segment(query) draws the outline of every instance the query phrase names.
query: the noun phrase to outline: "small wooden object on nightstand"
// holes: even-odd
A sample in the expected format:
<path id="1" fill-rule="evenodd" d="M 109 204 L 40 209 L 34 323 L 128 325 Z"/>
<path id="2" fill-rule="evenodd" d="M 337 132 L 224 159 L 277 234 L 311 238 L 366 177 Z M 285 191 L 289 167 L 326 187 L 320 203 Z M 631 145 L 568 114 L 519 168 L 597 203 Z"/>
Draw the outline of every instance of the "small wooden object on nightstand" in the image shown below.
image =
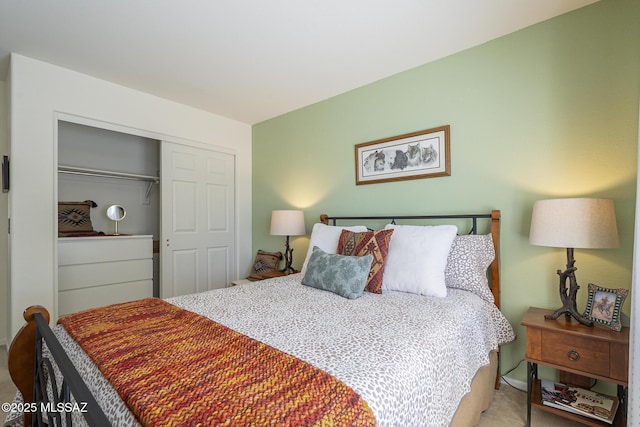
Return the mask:
<path id="1" fill-rule="evenodd" d="M 592 426 L 609 426 L 609 424 L 544 405 L 541 400 L 540 383 L 537 376 L 538 364 L 549 366 L 560 370 L 560 381 L 571 379 L 578 381 L 587 377 L 617 384 L 620 403 L 613 426 L 626 426 L 626 396 L 628 381 L 629 329 L 625 326 L 619 333 L 602 326 L 587 327 L 564 315 L 555 320 L 546 320 L 543 316 L 554 311 L 537 308 L 529 308 L 521 323 L 526 329 L 526 351 L 528 392 L 527 397 L 527 427 L 531 422 L 531 406 Z M 584 384 L 573 384 L 587 389 Z"/>

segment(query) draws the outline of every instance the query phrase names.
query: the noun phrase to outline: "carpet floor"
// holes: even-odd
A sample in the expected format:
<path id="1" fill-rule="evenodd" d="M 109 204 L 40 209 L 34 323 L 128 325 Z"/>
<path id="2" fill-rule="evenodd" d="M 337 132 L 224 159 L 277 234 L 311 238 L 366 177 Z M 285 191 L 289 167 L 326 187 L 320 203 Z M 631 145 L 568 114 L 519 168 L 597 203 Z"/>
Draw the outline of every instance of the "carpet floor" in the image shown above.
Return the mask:
<path id="1" fill-rule="evenodd" d="M 489 407 L 481 417 L 478 427 L 513 427 L 524 426 L 526 422 L 526 393 L 506 384 L 502 384 L 499 390 L 496 390 L 494 397 Z M 0 403 L 12 402 L 16 389 L 10 378 L 7 367 L 7 350 L 4 346 L 0 346 Z M 581 424 L 532 408 L 532 427 L 577 427 Z M 0 422 L 4 422 L 5 414 L 0 414 Z"/>
<path id="2" fill-rule="evenodd" d="M 483 414 L 477 427 L 517 427 L 526 425 L 527 397 L 526 392 L 503 383 L 499 390 L 495 391 L 494 397 L 488 408 Z M 532 407 L 531 427 L 573 427 L 584 426 L 581 424 Z"/>

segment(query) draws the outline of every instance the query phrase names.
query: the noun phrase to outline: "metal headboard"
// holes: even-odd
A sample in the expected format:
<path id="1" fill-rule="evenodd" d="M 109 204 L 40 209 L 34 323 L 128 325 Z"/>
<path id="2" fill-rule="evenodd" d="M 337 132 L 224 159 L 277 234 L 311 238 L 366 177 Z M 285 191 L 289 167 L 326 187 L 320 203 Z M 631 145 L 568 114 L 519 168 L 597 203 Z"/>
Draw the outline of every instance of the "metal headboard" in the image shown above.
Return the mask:
<path id="1" fill-rule="evenodd" d="M 477 223 L 478 219 L 491 219 L 493 214 L 489 213 L 490 214 L 462 214 L 440 215 L 434 215 L 386 216 L 333 216 L 321 215 L 321 221 L 326 224 L 330 222 L 335 226 L 339 220 L 364 220 L 368 221 L 387 220 L 392 224 L 396 224 L 396 220 L 417 220 L 426 219 L 430 220 L 451 219 L 471 219 L 472 223 L 472 227 L 468 233 L 469 234 L 477 234 Z"/>

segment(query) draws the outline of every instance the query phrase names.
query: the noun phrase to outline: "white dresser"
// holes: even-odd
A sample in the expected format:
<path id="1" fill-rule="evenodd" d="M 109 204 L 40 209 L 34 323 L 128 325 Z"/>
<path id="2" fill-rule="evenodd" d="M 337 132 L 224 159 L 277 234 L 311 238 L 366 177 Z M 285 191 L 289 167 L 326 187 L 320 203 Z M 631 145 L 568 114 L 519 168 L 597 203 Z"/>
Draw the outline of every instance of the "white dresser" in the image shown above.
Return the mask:
<path id="1" fill-rule="evenodd" d="M 120 235 L 116 236 L 58 238 L 58 312 L 59 316 L 90 308 L 139 299 L 153 296 L 153 244 L 151 235 L 136 235 L 130 236 Z"/>

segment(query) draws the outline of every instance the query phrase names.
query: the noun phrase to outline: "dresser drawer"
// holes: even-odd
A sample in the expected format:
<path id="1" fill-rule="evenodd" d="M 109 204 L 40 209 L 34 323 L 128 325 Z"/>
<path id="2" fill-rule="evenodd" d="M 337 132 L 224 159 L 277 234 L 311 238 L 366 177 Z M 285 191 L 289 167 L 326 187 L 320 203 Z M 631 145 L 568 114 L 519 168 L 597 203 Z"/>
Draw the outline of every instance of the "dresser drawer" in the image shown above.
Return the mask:
<path id="1" fill-rule="evenodd" d="M 68 290 L 59 292 L 58 315 L 61 316 L 92 308 L 106 305 L 126 302 L 146 298 L 153 297 L 153 284 L 152 280 L 144 280 L 142 281 L 130 282 L 89 288 Z"/>
<path id="2" fill-rule="evenodd" d="M 87 264 L 103 262 L 128 260 L 133 259 L 151 259 L 153 255 L 153 247 L 152 236 L 107 236 L 103 237 L 84 237 L 58 238 L 58 265 L 62 266 L 67 265 Z"/>
<path id="3" fill-rule="evenodd" d="M 63 315 L 90 308 L 129 301 L 153 296 L 153 249 L 152 236 L 130 235 L 66 238 L 58 238 L 58 315 Z"/>
<path id="4" fill-rule="evenodd" d="M 595 340 L 588 337 L 570 335 L 565 333 L 543 330 L 541 338 L 541 357 L 544 362 L 551 363 L 559 366 L 592 374 L 604 376 L 609 376 L 610 356 L 610 343 L 605 341 Z"/>
<path id="5" fill-rule="evenodd" d="M 73 265 L 60 266 L 58 272 L 58 290 L 61 291 L 84 288 L 88 288 L 105 285 L 153 279 L 153 265 L 151 261 L 146 259 L 133 259 L 133 260 Z"/>

